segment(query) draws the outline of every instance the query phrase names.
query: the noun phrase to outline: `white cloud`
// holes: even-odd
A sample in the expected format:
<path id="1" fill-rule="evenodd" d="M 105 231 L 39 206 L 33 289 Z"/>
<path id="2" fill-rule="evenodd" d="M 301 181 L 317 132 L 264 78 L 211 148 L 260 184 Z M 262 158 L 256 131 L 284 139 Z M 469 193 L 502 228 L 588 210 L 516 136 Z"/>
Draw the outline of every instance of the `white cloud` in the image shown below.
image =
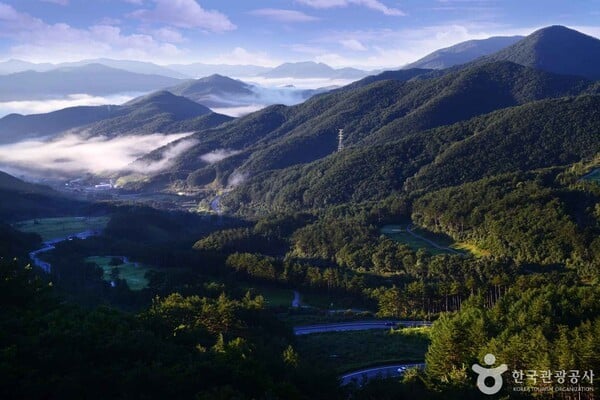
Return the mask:
<path id="1" fill-rule="evenodd" d="M 300 44 L 295 44 L 284 46 L 285 47 L 295 52 L 300 53 L 315 55 L 319 55 L 327 51 L 322 48 L 323 47 L 319 47 L 298 43 Z"/>
<path id="2" fill-rule="evenodd" d="M 199 158 L 203 161 L 210 164 L 213 164 L 240 153 L 241 152 L 237 150 L 221 149 L 217 149 L 202 155 Z"/>
<path id="3" fill-rule="evenodd" d="M 159 159 L 155 160 L 138 159 L 124 168 L 119 169 L 144 174 L 153 174 L 170 167 L 177 158 L 199 142 L 195 139 L 191 138 L 180 140 L 177 139 L 190 135 L 190 133 L 182 133 L 184 134 L 166 135 L 165 134 L 164 139 L 174 143 L 163 149 Z M 154 146 L 156 148 L 163 146 L 163 143 L 158 146 Z M 176 142 L 172 140 L 176 138 Z"/>
<path id="4" fill-rule="evenodd" d="M 212 64 L 243 65 L 253 65 L 269 67 L 273 67 L 281 64 L 282 60 L 273 59 L 265 52 L 251 52 L 241 47 L 236 47 L 230 52 L 221 54 L 205 62 Z"/>
<path id="5" fill-rule="evenodd" d="M 106 57 L 111 58 L 127 58 L 141 60 L 170 60 L 174 57 L 182 55 L 183 51 L 163 38 L 156 40 L 152 35 L 144 34 L 124 34 L 119 27 L 105 24 L 98 24 L 85 29 L 75 28 L 65 23 L 48 24 L 43 21 L 28 14 L 19 12 L 11 6 L 0 2 L 0 37 L 12 39 L 15 43 L 10 49 L 10 57 L 19 58 L 35 62 L 62 61 L 76 61 L 86 58 Z"/>
<path id="6" fill-rule="evenodd" d="M 31 114 L 47 113 L 69 107 L 82 106 L 93 106 L 109 104 L 121 104 L 130 100 L 143 94 L 144 93 L 129 93 L 125 94 L 117 94 L 105 97 L 99 96 L 93 96 L 86 94 L 74 94 L 58 99 L 49 99 L 37 101 L 18 101 L 0 102 L 0 117 L 10 113 Z"/>
<path id="7" fill-rule="evenodd" d="M 405 16 L 406 14 L 400 9 L 388 7 L 379 0 L 296 0 L 297 2 L 313 8 L 322 9 L 338 7 L 346 7 L 350 5 L 355 5 L 365 7 L 382 13 L 389 16 Z"/>
<path id="8" fill-rule="evenodd" d="M 65 174 L 100 173 L 133 169 L 138 169 L 142 172 L 155 172 L 170 165 L 175 156 L 186 150 L 196 142 L 184 140 L 163 153 L 161 159 L 154 162 L 135 165 L 129 165 L 134 161 L 146 154 L 173 141 L 187 137 L 189 133 L 168 135 L 158 134 L 127 136 L 122 136 L 114 138 L 98 137 L 86 139 L 75 135 L 69 135 L 53 141 L 33 140 L 25 141 L 14 144 L 0 146 L 0 157 L 3 167 L 7 166 L 28 171 L 44 171 L 44 174 L 55 172 Z"/>
<path id="9" fill-rule="evenodd" d="M 260 110 L 268 106 L 269 105 L 263 104 L 252 104 L 252 105 L 233 107 L 220 107 L 210 108 L 213 112 L 233 117 L 237 118 Z"/>
<path id="10" fill-rule="evenodd" d="M 43 2 L 51 3 L 60 5 L 65 6 L 69 4 L 69 0 L 40 0 Z"/>
<path id="11" fill-rule="evenodd" d="M 262 16 L 271 19 L 282 22 L 292 23 L 297 22 L 310 22 L 320 20 L 317 17 L 311 16 L 299 11 L 283 9 L 264 8 L 251 11 L 250 14 L 258 16 Z"/>
<path id="12" fill-rule="evenodd" d="M 361 42 L 355 39 L 346 39 L 340 41 L 340 44 L 347 49 L 355 51 L 366 51 L 367 49 Z"/>
<path id="13" fill-rule="evenodd" d="M 236 29 L 236 27 L 229 19 L 226 15 L 214 10 L 205 10 L 194 0 L 154 0 L 157 6 L 153 9 L 139 9 L 129 14 L 131 17 L 139 19 L 145 22 L 150 22 L 163 23 L 172 26 L 183 28 L 199 28 L 207 31 L 216 32 L 223 32 Z"/>
<path id="14" fill-rule="evenodd" d="M 185 40 L 182 34 L 178 31 L 174 29 L 166 27 L 161 28 L 153 30 L 149 32 L 157 39 L 165 42 L 174 43 L 181 43 Z"/>

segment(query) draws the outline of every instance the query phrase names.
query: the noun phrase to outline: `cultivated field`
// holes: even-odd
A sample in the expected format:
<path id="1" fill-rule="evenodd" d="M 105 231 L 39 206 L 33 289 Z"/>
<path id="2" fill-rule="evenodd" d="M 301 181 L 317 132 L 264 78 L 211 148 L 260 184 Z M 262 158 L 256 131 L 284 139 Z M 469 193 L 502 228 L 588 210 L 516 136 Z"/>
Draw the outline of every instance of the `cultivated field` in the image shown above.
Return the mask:
<path id="1" fill-rule="evenodd" d="M 94 263 L 104 270 L 103 279 L 108 282 L 113 281 L 112 272 L 115 267 L 118 271 L 118 278 L 126 281 L 130 289 L 134 291 L 142 290 L 148 286 L 148 281 L 145 276 L 146 272 L 151 270 L 155 270 L 155 268 L 138 263 L 128 262 L 115 266 L 111 265 L 111 260 L 122 257 L 102 256 L 86 257 L 86 262 Z"/>
<path id="2" fill-rule="evenodd" d="M 431 254 L 435 255 L 440 254 L 455 254 L 460 252 L 452 248 L 454 243 L 448 240 L 442 242 L 439 238 L 431 236 L 426 232 L 408 225 L 387 225 L 381 228 L 381 233 L 387 236 L 393 240 L 408 245 L 412 250 L 424 249 Z"/>
<path id="3" fill-rule="evenodd" d="M 15 228 L 24 232 L 33 232 L 39 234 L 44 241 L 63 238 L 82 232 L 89 231 L 99 231 L 105 228 L 110 218 L 108 217 L 61 217 L 57 218 L 45 218 L 22 221 L 14 224 Z"/>

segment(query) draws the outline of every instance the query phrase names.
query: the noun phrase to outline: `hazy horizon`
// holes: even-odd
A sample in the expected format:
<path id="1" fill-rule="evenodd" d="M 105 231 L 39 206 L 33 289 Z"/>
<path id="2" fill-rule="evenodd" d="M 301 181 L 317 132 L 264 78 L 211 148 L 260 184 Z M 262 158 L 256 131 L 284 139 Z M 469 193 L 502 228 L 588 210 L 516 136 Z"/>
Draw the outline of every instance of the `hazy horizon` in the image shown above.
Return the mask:
<path id="1" fill-rule="evenodd" d="M 531 1 L 525 5 L 516 1 L 460 0 L 395 1 L 389 0 L 265 0 L 250 3 L 210 0 L 107 0 L 100 4 L 73 0 L 5 0 L 0 3 L 0 59 L 19 59 L 32 62 L 69 62 L 98 58 L 145 61 L 162 65 L 195 63 L 241 65 L 276 66 L 285 62 L 309 61 L 323 62 L 333 67 L 353 67 L 365 69 L 399 68 L 435 50 L 468 40 L 499 36 L 526 35 L 544 26 L 562 24 L 596 37 L 600 36 L 600 26 L 596 20 L 600 10 L 597 2 L 566 3 L 558 1 Z"/>

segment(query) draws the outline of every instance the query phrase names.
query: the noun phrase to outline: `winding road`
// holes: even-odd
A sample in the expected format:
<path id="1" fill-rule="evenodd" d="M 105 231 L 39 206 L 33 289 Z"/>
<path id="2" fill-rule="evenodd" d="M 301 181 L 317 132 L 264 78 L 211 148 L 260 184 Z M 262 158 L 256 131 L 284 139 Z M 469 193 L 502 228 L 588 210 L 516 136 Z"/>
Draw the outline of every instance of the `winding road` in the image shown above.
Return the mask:
<path id="1" fill-rule="evenodd" d="M 319 333 L 334 332 L 355 331 L 377 329 L 388 329 L 400 326 L 407 327 L 426 326 L 430 326 L 432 322 L 426 321 L 403 321 L 392 320 L 388 321 L 359 321 L 339 323 L 323 324 L 316 325 L 298 326 L 294 327 L 294 334 L 298 336 L 303 335 Z"/>
<path id="2" fill-rule="evenodd" d="M 413 363 L 411 364 L 400 364 L 369 368 L 348 373 L 340 377 L 341 385 L 347 385 L 353 383 L 360 385 L 370 380 L 376 379 L 400 377 L 409 369 L 414 368 L 424 369 L 425 365 L 424 363 Z"/>

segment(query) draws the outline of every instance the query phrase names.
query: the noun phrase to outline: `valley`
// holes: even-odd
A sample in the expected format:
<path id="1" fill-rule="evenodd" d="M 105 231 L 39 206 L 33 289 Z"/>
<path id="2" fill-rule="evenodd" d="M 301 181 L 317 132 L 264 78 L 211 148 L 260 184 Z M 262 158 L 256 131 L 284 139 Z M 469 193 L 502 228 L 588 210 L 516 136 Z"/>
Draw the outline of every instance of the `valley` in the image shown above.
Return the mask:
<path id="1" fill-rule="evenodd" d="M 0 101 L 24 101 L 81 92 L 104 97 L 125 89 L 145 93 L 120 104 L 82 105 L 29 115 L 10 114 L 0 119 L 0 365 L 2 398 L 392 399 L 477 399 L 482 393 L 472 366 L 487 361 L 511 368 L 496 398 L 543 398 L 521 390 L 514 371 L 592 371 L 599 366 L 600 302 L 600 77 L 592 66 L 600 57 L 600 40 L 564 26 L 548 26 L 523 35 L 478 38 L 445 47 L 391 70 L 332 67 L 319 61 L 274 63 L 270 67 L 245 64 L 128 61 L 102 57 L 65 63 L 0 62 Z M 360 7 L 399 18 L 400 10 L 379 2 L 346 2 L 309 11 L 350 11 Z M 288 23 L 319 23 L 320 17 L 261 8 L 243 15 L 286 18 Z M 285 79 L 344 82 L 344 86 L 266 87 L 260 82 Z M 555 398 L 592 400 L 598 385 L 588 373 L 587 392 Z M 154 24 L 158 14 L 142 7 L 127 15 Z M 371 42 L 342 39 L 340 46 L 367 53 Z M 258 105 L 260 109 L 239 116 L 215 111 Z M 200 15 L 224 18 L 217 12 L 201 9 Z M 235 29 L 221 20 L 223 32 Z M 547 387 L 539 380 L 528 387 Z M 135 1 L 121 7 L 141 7 Z"/>

